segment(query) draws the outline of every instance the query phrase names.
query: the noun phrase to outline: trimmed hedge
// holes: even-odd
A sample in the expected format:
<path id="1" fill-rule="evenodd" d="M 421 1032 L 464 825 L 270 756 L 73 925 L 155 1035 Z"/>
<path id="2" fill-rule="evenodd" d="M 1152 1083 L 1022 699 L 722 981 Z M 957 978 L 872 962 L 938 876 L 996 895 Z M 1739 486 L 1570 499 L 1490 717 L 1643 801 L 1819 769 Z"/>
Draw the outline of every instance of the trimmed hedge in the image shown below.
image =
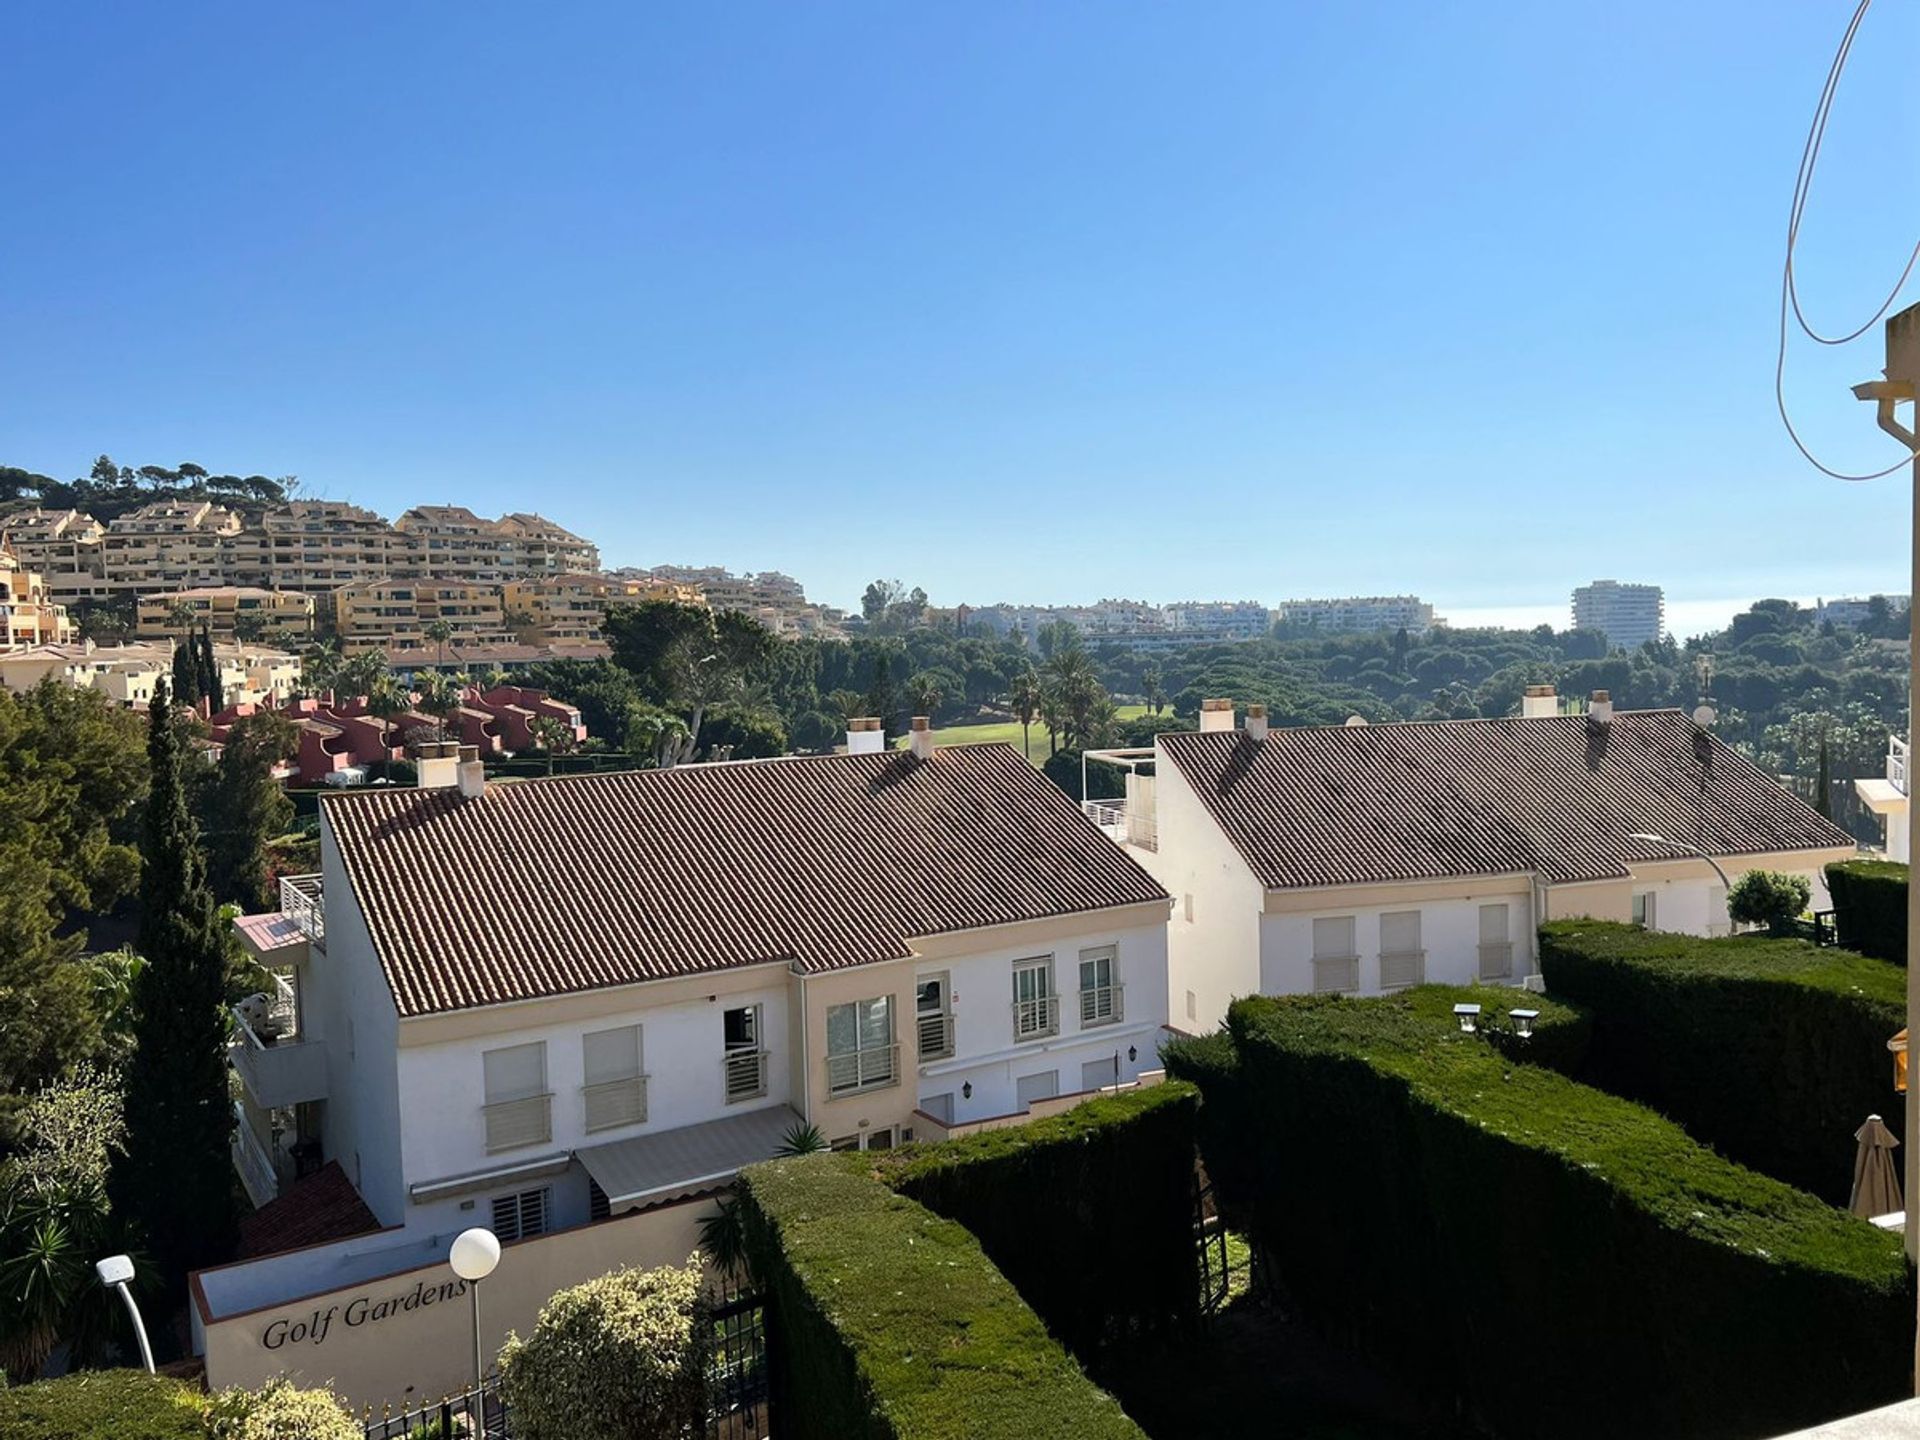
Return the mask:
<path id="1" fill-rule="evenodd" d="M 1885 962 L 1800 941 L 1744 937 L 1705 939 L 1583 919 L 1550 923 L 1540 931 L 1540 964 L 1551 992 L 1589 1008 L 1595 1027 L 1586 1079 L 1606 1089 L 1642 1101 L 1681 1123 L 1697 1138 L 1747 1165 L 1843 1206 L 1850 1195 L 1856 1131 L 1868 1114 L 1879 1113 L 1901 1134 L 1905 1101 L 1893 1088 L 1893 1061 L 1885 1042 L 1906 1024 L 1905 972 Z"/>
<path id="2" fill-rule="evenodd" d="M 1501 1436 L 1743 1437 L 1777 1433 L 1900 1398 L 1908 1387 L 1913 1293 L 1899 1238 L 1714 1154 L 1656 1113 L 1533 1064 L 1518 1064 L 1401 999 L 1241 999 L 1229 1011 L 1230 1036 L 1172 1045 L 1169 1070 L 1200 1085 L 1204 1101 L 1202 1139 L 1209 1167 L 1308 1314 L 1443 1394 L 1458 1396 Z"/>
<path id="3" fill-rule="evenodd" d="M 1054 1335 L 1090 1363 L 1105 1341 L 1196 1318 L 1199 1287 L 1193 1225 L 1197 1095 L 1190 1085 L 1168 1083 L 1085 1102 L 1057 1116 L 937 1144 L 914 1146 L 875 1158 L 882 1179 L 929 1210 L 964 1225 Z"/>
<path id="4" fill-rule="evenodd" d="M 118 1369 L 84 1372 L 14 1388 L 0 1387 L 0 1436 L 7 1440 L 205 1440 L 207 1399 L 198 1389 L 166 1376 L 151 1376 L 141 1370 Z"/>
<path id="5" fill-rule="evenodd" d="M 780 1408 L 784 1435 L 810 1440 L 1008 1440 L 1051 1435 L 1086 1440 L 1144 1440 L 1143 1433 L 1083 1373 L 962 1225 L 939 1217 L 877 1179 L 865 1155 L 817 1155 L 750 1166 L 740 1177 L 739 1202 L 749 1262 L 762 1285 L 776 1342 L 768 1348 L 774 1401 Z"/>
<path id="6" fill-rule="evenodd" d="M 1824 870 L 1833 905 L 1838 940 L 1841 947 L 1904 967 L 1907 963 L 1909 866 L 1898 862 L 1881 860 L 1854 860 L 1831 863 Z"/>
<path id="7" fill-rule="evenodd" d="M 1439 985 L 1418 986 L 1395 997 L 1421 1018 L 1457 1029 L 1459 1024 L 1452 1008 L 1458 1003 L 1479 1003 L 1483 1009 L 1478 1031 L 1483 1039 L 1509 1058 L 1535 1064 L 1577 1077 L 1585 1063 L 1592 1041 L 1593 1019 L 1584 1009 L 1563 1000 L 1508 987 L 1485 985 L 1453 986 Z M 1510 1010 L 1527 1007 L 1538 1011 L 1530 1037 L 1520 1038 L 1511 1027 Z"/>

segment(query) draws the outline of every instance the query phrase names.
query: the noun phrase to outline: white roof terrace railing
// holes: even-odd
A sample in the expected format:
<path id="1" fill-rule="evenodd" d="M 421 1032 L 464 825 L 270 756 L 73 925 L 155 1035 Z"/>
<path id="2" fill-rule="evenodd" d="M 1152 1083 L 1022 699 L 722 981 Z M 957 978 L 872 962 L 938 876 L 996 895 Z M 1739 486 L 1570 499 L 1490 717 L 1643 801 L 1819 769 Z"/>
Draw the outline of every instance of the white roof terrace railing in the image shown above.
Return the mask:
<path id="1" fill-rule="evenodd" d="M 1905 740 L 1897 736 L 1890 736 L 1886 772 L 1886 778 L 1904 794 L 1909 793 L 1908 773 L 1909 769 L 1909 747 Z"/>
<path id="2" fill-rule="evenodd" d="M 313 943 L 324 947 L 324 909 L 321 875 L 311 874 L 283 876 L 280 883 L 280 911 L 289 917 Z"/>

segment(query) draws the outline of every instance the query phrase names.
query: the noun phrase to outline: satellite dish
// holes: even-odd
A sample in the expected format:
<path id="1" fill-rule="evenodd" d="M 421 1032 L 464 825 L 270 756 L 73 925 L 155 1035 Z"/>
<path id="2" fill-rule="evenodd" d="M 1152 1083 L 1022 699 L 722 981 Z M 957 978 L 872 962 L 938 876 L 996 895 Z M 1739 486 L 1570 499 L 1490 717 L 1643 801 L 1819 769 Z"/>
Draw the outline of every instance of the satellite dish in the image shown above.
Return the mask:
<path id="1" fill-rule="evenodd" d="M 1347 727 L 1364 727 L 1369 723 L 1363 716 L 1356 714 L 1349 716 L 1343 724 Z"/>
<path id="2" fill-rule="evenodd" d="M 1717 713 L 1713 707 L 1706 704 L 1702 704 L 1693 710 L 1691 717 L 1694 724 L 1703 729 L 1711 727 L 1717 719 Z"/>

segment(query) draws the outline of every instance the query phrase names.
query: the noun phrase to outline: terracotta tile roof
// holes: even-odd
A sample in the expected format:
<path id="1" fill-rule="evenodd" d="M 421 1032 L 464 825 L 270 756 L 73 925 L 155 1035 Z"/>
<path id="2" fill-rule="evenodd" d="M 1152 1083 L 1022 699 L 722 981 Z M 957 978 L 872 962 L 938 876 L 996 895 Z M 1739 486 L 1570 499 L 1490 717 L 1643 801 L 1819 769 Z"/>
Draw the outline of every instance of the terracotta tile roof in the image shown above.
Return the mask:
<path id="1" fill-rule="evenodd" d="M 1647 832 L 1718 855 L 1854 846 L 1854 840 L 1743 757 L 1711 737 L 1704 786 L 1691 721 L 1679 711 L 1617 712 L 1610 726 L 1591 731 L 1585 716 L 1277 729 L 1256 745 L 1240 730 L 1162 735 L 1160 744 L 1263 884 L 1275 889 L 1491 874 L 1536 873 L 1549 883 L 1622 877 L 1627 863 L 1676 858 L 1675 849 L 1626 837 Z"/>
<path id="2" fill-rule="evenodd" d="M 821 971 L 907 956 L 914 937 L 1167 899 L 1163 889 L 1008 745 L 942 747 L 928 763 L 901 751 L 784 759 L 497 783 L 470 800 L 453 789 L 381 791 L 324 798 L 322 804 L 400 1013 L 409 1016 L 775 961 Z"/>
<path id="3" fill-rule="evenodd" d="M 245 1259 L 346 1238 L 380 1229 L 378 1221 L 337 1162 L 329 1161 L 314 1173 L 293 1183 L 279 1196 L 240 1220 L 237 1258 Z"/>

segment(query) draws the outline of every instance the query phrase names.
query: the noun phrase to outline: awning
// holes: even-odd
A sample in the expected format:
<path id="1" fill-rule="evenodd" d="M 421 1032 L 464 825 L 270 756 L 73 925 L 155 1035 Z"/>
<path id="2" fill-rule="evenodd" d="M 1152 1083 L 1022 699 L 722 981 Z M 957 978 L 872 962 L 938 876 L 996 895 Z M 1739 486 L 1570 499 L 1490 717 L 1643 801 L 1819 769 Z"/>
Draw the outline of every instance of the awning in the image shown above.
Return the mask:
<path id="1" fill-rule="evenodd" d="M 575 1156 L 615 1208 L 659 1203 L 729 1183 L 741 1167 L 772 1158 L 787 1130 L 804 1122 L 787 1106 L 771 1106 L 733 1116 L 578 1150 Z"/>

